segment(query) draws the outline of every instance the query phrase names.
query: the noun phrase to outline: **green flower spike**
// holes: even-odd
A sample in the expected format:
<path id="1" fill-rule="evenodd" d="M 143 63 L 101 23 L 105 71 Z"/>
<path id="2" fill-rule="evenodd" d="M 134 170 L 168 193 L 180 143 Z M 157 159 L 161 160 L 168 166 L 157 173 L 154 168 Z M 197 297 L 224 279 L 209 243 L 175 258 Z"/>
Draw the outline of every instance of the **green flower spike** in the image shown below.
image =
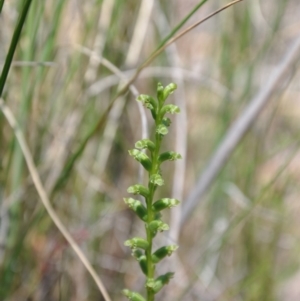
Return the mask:
<path id="1" fill-rule="evenodd" d="M 130 291 L 128 289 L 124 289 L 123 292 L 123 293 L 129 300 L 134 301 L 146 301 L 139 293 Z"/>
<path id="2" fill-rule="evenodd" d="M 163 198 L 154 202 L 156 190 L 164 184 L 160 169 L 161 163 L 168 160 L 171 161 L 181 159 L 181 155 L 175 152 L 171 151 L 161 153 L 160 149 L 164 136 L 168 133 L 168 129 L 171 124 L 170 118 L 164 116 L 168 114 L 180 113 L 179 107 L 172 104 L 164 104 L 169 95 L 173 93 L 177 86 L 173 82 L 164 88 L 160 82 L 157 86 L 157 99 L 145 94 L 140 95 L 137 99 L 139 101 L 150 110 L 154 120 L 155 132 L 153 141 L 149 139 L 143 139 L 136 142 L 135 149 L 129 150 L 129 154 L 136 160 L 141 163 L 148 172 L 147 185 L 145 186 L 138 184 L 129 187 L 127 191 L 130 193 L 140 195 L 145 198 L 145 206 L 138 200 L 131 198 L 124 198 L 125 203 L 134 211 L 145 224 L 146 235 L 145 239 L 136 237 L 129 240 L 125 241 L 125 245 L 132 249 L 132 256 L 137 260 L 142 271 L 146 277 L 146 299 L 138 293 L 130 291 L 126 289 L 123 292 L 128 299 L 134 301 L 155 301 L 155 294 L 161 290 L 169 281 L 173 277 L 173 273 L 167 273 L 156 278 L 156 264 L 166 257 L 171 255 L 178 247 L 174 245 L 165 246 L 153 252 L 154 238 L 160 232 L 169 230 L 169 226 L 161 220 L 162 216 L 161 211 L 164 209 L 173 207 L 179 204 L 179 200 L 168 198 Z M 147 154 L 140 150 L 147 150 Z"/>
<path id="3" fill-rule="evenodd" d="M 180 202 L 176 199 L 167 198 L 163 198 L 157 201 L 152 205 L 152 209 L 157 212 L 167 208 L 171 208 L 177 206 Z"/>
<path id="4" fill-rule="evenodd" d="M 165 246 L 160 248 L 152 254 L 152 259 L 153 263 L 157 263 L 163 259 L 163 258 L 167 256 L 171 256 L 172 253 L 178 249 L 178 246 L 174 245 L 168 245 L 170 246 Z"/>
<path id="5" fill-rule="evenodd" d="M 126 240 L 124 243 L 124 245 L 130 247 L 132 249 L 136 249 L 138 248 L 146 250 L 148 249 L 149 245 L 148 241 L 147 241 L 144 239 L 136 237 L 133 238 L 129 240 Z"/>
<path id="6" fill-rule="evenodd" d="M 124 198 L 124 201 L 138 216 L 140 218 L 144 221 L 148 220 L 147 219 L 147 210 L 145 206 L 138 200 L 136 200 L 132 198 Z"/>
<path id="7" fill-rule="evenodd" d="M 137 185 L 130 186 L 127 190 L 128 193 L 131 193 L 137 195 L 141 195 L 145 197 L 145 198 L 149 196 L 149 191 L 147 187 L 146 189 L 146 187 L 142 185 L 136 184 Z"/>

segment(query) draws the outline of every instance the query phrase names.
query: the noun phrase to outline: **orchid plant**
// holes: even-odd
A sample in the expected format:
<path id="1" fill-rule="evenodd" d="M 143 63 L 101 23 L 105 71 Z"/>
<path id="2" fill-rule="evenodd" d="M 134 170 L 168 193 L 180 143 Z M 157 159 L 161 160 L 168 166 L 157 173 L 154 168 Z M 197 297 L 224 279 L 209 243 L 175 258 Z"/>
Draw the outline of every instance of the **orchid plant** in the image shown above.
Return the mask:
<path id="1" fill-rule="evenodd" d="M 155 136 L 154 141 L 147 139 L 143 139 L 136 142 L 135 149 L 129 150 L 129 154 L 142 165 L 148 173 L 148 182 L 147 186 L 136 184 L 128 188 L 128 193 L 142 196 L 146 202 L 142 202 L 133 198 L 124 198 L 125 202 L 145 224 L 146 238 L 135 237 L 125 241 L 125 245 L 131 248 L 133 257 L 137 260 L 143 273 L 145 274 L 146 278 L 145 286 L 147 295 L 146 300 L 141 294 L 125 289 L 123 291 L 124 295 L 130 300 L 135 301 L 154 301 L 155 296 L 169 281 L 175 273 L 171 272 L 156 277 L 155 273 L 156 265 L 164 258 L 171 255 L 179 246 L 173 245 L 169 245 L 159 248 L 153 252 L 153 240 L 158 233 L 169 229 L 168 225 L 162 221 L 162 211 L 180 204 L 178 200 L 173 198 L 162 198 L 155 201 L 155 193 L 158 187 L 164 185 L 164 181 L 161 171 L 161 166 L 163 162 L 168 160 L 173 161 L 181 158 L 181 154 L 171 151 L 161 153 L 160 149 L 163 138 L 168 132 L 168 128 L 172 121 L 164 115 L 169 114 L 180 113 L 179 107 L 172 104 L 164 104 L 169 96 L 177 88 L 176 84 L 172 83 L 164 87 L 158 82 L 157 89 L 157 99 L 151 96 L 142 94 L 136 100 L 142 102 L 145 107 L 150 110 L 152 116 L 155 122 Z M 148 154 L 142 150 L 147 150 Z"/>

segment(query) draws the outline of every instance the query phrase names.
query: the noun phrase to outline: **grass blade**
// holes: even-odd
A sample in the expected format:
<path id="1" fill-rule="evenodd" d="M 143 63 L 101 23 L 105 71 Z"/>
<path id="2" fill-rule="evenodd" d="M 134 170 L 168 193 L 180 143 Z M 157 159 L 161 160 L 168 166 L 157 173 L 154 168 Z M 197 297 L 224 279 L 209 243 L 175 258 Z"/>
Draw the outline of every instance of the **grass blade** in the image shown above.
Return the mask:
<path id="1" fill-rule="evenodd" d="M 21 33 L 24 24 L 31 4 L 32 0 L 27 0 L 24 5 L 17 25 L 15 29 L 11 43 L 5 62 L 1 75 L 0 80 L 0 98 L 2 95 L 5 84 L 9 71 L 12 61 Z M 0 12 L 1 12 L 4 1 L 5 0 L 0 1 Z"/>
<path id="2" fill-rule="evenodd" d="M 5 0 L 0 0 L 0 14 L 1 14 L 4 3 Z"/>
<path id="3" fill-rule="evenodd" d="M 201 2 L 197 4 L 185 18 L 171 31 L 169 35 L 167 35 L 159 45 L 155 51 L 155 52 L 159 49 L 171 38 L 175 35 L 178 31 L 190 18 L 201 6 L 207 2 L 207 0 L 202 0 Z"/>

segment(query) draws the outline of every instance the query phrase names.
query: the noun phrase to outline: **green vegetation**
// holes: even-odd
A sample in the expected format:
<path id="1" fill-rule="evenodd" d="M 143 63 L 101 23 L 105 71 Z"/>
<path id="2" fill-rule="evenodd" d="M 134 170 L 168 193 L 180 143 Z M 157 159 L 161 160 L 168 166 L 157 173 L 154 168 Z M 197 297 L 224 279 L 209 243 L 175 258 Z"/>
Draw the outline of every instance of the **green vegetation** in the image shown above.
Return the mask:
<path id="1" fill-rule="evenodd" d="M 130 156 L 134 157 L 148 172 L 148 183 L 147 187 L 138 184 L 129 187 L 127 191 L 134 194 L 144 196 L 146 207 L 138 200 L 130 198 L 125 198 L 124 201 L 138 216 L 141 220 L 145 222 L 146 235 L 146 239 L 135 237 L 124 243 L 132 249 L 132 254 L 139 263 L 142 270 L 146 276 L 147 300 L 153 301 L 155 294 L 159 292 L 169 281 L 173 277 L 173 273 L 169 272 L 160 276 L 155 279 L 155 268 L 157 263 L 161 261 L 164 257 L 169 256 L 177 249 L 177 245 L 172 245 L 164 246 L 152 253 L 153 240 L 157 233 L 165 230 L 169 230 L 169 226 L 161 220 L 161 211 L 167 208 L 171 208 L 179 204 L 179 200 L 168 198 L 163 198 L 154 202 L 154 195 L 158 187 L 164 185 L 164 179 L 162 178 L 161 165 L 164 161 L 181 159 L 181 155 L 175 152 L 171 151 L 160 153 L 161 142 L 163 138 L 168 132 L 168 128 L 172 121 L 164 115 L 167 113 L 174 114 L 180 112 L 179 106 L 164 103 L 169 96 L 177 87 L 173 82 L 164 88 L 160 82 L 157 87 L 157 100 L 151 96 L 143 94 L 136 99 L 144 104 L 143 105 L 149 109 L 155 122 L 155 142 L 145 139 L 137 141 L 135 145 L 136 148 L 129 151 Z M 130 300 L 137 301 L 145 300 L 142 296 L 135 292 L 126 289 L 122 291 Z M 137 149 L 146 149 L 150 152 L 150 158 L 143 152 Z"/>

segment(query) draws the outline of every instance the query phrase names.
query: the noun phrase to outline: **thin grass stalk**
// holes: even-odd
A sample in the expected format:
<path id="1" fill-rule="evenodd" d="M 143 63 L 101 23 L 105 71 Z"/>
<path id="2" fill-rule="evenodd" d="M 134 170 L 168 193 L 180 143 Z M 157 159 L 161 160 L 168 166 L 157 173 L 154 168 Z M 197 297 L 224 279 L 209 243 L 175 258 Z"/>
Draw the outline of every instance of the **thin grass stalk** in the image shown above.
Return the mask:
<path id="1" fill-rule="evenodd" d="M 18 42 L 19 41 L 22 30 L 24 24 L 31 4 L 32 0 L 26 0 L 26 1 L 23 7 L 19 20 L 15 29 L 9 49 L 1 75 L 0 80 L 0 97 L 2 96 L 5 84 L 10 68 L 12 61 Z M 3 0 L 0 7 L 0 12 L 1 12 L 4 1 L 5 0 Z"/>
<path id="2" fill-rule="evenodd" d="M 175 28 L 164 38 L 156 49 L 153 53 L 154 53 L 159 49 L 170 39 L 175 35 L 178 31 L 190 18 L 200 7 L 208 1 L 209 0 L 203 0 L 194 7 L 190 12 Z"/>
<path id="3" fill-rule="evenodd" d="M 0 0 L 0 14 L 1 14 L 4 3 L 5 0 Z"/>

